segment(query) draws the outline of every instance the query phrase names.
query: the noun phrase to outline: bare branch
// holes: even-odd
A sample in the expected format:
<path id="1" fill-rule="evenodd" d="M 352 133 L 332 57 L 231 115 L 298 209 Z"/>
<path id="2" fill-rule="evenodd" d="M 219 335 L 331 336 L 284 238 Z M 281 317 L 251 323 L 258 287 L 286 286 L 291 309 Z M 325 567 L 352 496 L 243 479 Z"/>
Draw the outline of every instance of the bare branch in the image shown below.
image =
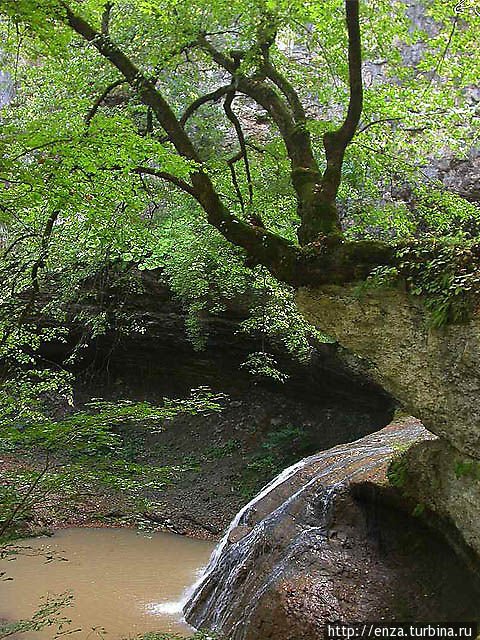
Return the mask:
<path id="1" fill-rule="evenodd" d="M 229 159 L 227 161 L 230 171 L 233 185 L 243 214 L 245 212 L 245 206 L 242 194 L 238 182 L 236 175 L 234 164 L 240 160 L 243 156 L 242 150 Z"/>
<path id="2" fill-rule="evenodd" d="M 113 89 L 126 83 L 126 80 L 117 80 L 106 87 L 106 88 L 97 98 L 85 118 L 85 124 L 88 126 L 90 122 L 96 113 L 98 109 L 105 99 Z"/>
<path id="3" fill-rule="evenodd" d="M 210 93 L 200 97 L 193 102 L 186 110 L 180 119 L 180 123 L 184 126 L 190 117 L 203 105 L 210 101 L 216 102 L 223 96 L 229 92 L 236 86 L 232 84 L 221 87 L 214 91 Z"/>
<path id="4" fill-rule="evenodd" d="M 292 85 L 278 70 L 274 68 L 273 64 L 270 61 L 265 64 L 264 68 L 266 75 L 282 92 L 286 97 L 296 122 L 305 122 L 306 118 L 305 111 L 297 93 Z"/>
<path id="5" fill-rule="evenodd" d="M 403 118 L 399 117 L 395 117 L 391 118 L 385 118 L 372 121 L 368 123 L 359 129 L 358 128 L 357 135 L 358 135 L 369 129 L 370 127 L 378 124 L 387 123 L 398 122 L 403 120 Z"/>
<path id="6" fill-rule="evenodd" d="M 64 143 L 73 141 L 71 137 L 63 137 L 65 138 L 60 138 L 48 141 L 39 145 L 26 149 L 20 153 L 15 156 L 12 160 L 15 161 L 24 156 L 35 151 L 44 149 L 49 147 L 58 143 Z"/>
<path id="7" fill-rule="evenodd" d="M 113 6 L 113 2 L 107 2 L 104 7 L 104 10 L 102 15 L 101 28 L 101 33 L 106 36 L 109 36 L 109 31 L 111 11 Z"/>
<path id="8" fill-rule="evenodd" d="M 234 126 L 236 131 L 240 146 L 240 158 L 244 159 L 245 170 L 246 174 L 248 187 L 250 204 L 253 202 L 253 189 L 250 168 L 244 134 L 239 119 L 233 111 L 231 107 L 233 100 L 235 96 L 235 92 L 228 93 L 224 103 L 224 109 L 227 116 Z M 242 199 L 242 211 L 243 209 L 243 201 Z"/>
<path id="9" fill-rule="evenodd" d="M 10 252 L 14 249 L 16 245 L 24 240 L 29 238 L 38 237 L 38 234 L 34 232 L 30 232 L 22 235 L 18 237 L 6 248 L 2 254 L 2 259 L 4 260 Z"/>
<path id="10" fill-rule="evenodd" d="M 198 195 L 194 188 L 189 184 L 183 180 L 167 172 L 162 171 L 148 167 L 141 166 L 133 169 L 132 172 L 141 175 L 148 175 L 160 178 L 173 184 L 192 196 L 198 200 Z"/>

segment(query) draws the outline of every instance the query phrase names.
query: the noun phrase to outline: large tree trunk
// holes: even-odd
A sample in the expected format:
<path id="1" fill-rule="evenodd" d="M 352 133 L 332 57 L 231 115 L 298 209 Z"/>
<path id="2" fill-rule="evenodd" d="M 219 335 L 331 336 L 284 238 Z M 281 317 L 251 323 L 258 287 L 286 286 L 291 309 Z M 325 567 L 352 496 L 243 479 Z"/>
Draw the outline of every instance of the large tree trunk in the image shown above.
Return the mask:
<path id="1" fill-rule="evenodd" d="M 341 234 L 341 229 L 339 224 L 337 207 L 335 196 L 331 197 L 323 186 L 319 184 L 309 186 L 309 193 L 305 187 L 302 199 L 299 206 L 299 214 L 302 221 L 298 231 L 298 238 L 301 245 L 306 245 L 312 242 L 318 241 L 323 237 L 333 233 Z"/>

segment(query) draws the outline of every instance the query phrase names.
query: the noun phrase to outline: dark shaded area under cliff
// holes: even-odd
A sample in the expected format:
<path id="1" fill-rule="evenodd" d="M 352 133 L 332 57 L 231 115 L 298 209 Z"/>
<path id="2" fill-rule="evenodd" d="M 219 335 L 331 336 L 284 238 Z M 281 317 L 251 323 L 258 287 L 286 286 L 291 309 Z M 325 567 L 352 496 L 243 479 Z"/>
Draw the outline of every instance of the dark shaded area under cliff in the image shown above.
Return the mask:
<path id="1" fill-rule="evenodd" d="M 200 352 L 194 350 L 185 333 L 185 313 L 167 289 L 149 278 L 143 294 L 130 296 L 122 307 L 144 331 L 125 333 L 112 331 L 89 342 L 83 352 L 82 360 L 75 366 L 77 377 L 76 404 L 80 405 L 91 397 L 159 401 L 164 397 L 184 397 L 194 388 L 207 385 L 215 391 L 226 393 L 229 398 L 222 413 L 214 415 L 180 416 L 166 425 L 162 433 L 152 435 L 133 431 L 124 435 L 131 444 L 135 460 L 157 466 L 176 465 L 184 468 L 174 483 L 164 488 L 160 495 L 147 495 L 157 506 L 147 516 L 160 526 L 181 533 L 217 536 L 247 499 L 284 467 L 307 455 L 342 442 L 349 442 L 381 428 L 391 420 L 394 404 L 389 396 L 354 372 L 342 360 L 334 344 L 318 344 L 309 363 L 303 364 L 293 359 L 280 343 L 270 342 L 268 347 L 289 377 L 284 384 L 254 377 L 241 366 L 251 352 L 258 351 L 262 343 L 261 336 L 249 336 L 239 331 L 239 325 L 246 316 L 247 302 L 235 300 L 221 316 L 205 318 L 204 323 L 208 338 L 206 349 Z M 67 344 L 51 343 L 44 348 L 43 356 L 57 362 L 64 361 L 83 334 L 83 327 L 72 320 Z M 71 309 L 72 319 L 79 309 Z"/>

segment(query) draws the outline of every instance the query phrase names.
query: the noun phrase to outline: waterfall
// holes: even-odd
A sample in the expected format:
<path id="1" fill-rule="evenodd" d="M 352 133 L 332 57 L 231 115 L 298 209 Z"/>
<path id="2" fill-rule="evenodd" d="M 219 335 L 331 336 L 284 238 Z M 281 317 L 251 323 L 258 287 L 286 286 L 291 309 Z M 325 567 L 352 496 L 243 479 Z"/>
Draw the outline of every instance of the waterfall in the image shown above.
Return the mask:
<path id="1" fill-rule="evenodd" d="M 269 483 L 248 503 L 239 511 L 231 522 L 225 533 L 214 550 L 207 566 L 198 578 L 196 582 L 188 589 L 184 595 L 182 608 L 186 616 L 193 607 L 198 593 L 200 593 L 202 585 L 207 581 L 210 575 L 214 570 L 228 542 L 231 532 L 242 523 L 244 519 L 257 503 L 276 488 L 296 473 L 305 464 L 307 459 L 304 459 L 296 463 L 285 469 Z"/>
<path id="2" fill-rule="evenodd" d="M 345 492 L 352 480 L 366 478 L 369 473 L 385 467 L 399 445 L 407 444 L 426 435 L 421 425 L 410 425 L 406 428 L 388 428 L 349 444 L 341 445 L 302 460 L 286 469 L 267 485 L 236 515 L 212 555 L 209 563 L 202 575 L 185 595 L 184 613 L 187 621 L 195 627 L 226 635 L 233 640 L 243 640 L 248 637 L 249 624 L 257 614 L 259 606 L 274 586 L 279 584 L 312 553 L 316 553 L 324 547 L 328 537 L 332 513 L 337 498 Z"/>
<path id="3" fill-rule="evenodd" d="M 200 571 L 196 581 L 186 589 L 179 601 L 164 603 L 156 606 L 156 610 L 162 613 L 177 614 L 183 612 L 187 615 L 194 602 L 196 594 L 214 569 L 228 541 L 231 532 L 239 525 L 243 518 L 256 503 L 293 475 L 302 467 L 306 460 L 306 458 L 292 465 L 284 470 L 261 490 L 251 501 L 240 510 L 230 524 L 226 532 L 214 550 L 208 564 L 204 569 Z"/>

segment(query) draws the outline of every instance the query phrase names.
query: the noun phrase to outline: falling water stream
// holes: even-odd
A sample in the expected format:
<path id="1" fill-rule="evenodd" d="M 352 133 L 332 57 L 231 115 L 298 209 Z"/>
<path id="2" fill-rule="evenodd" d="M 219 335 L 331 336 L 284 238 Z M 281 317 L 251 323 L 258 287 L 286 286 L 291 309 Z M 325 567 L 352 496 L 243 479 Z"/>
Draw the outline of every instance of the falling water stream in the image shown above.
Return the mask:
<path id="1" fill-rule="evenodd" d="M 41 598 L 47 594 L 59 594 L 71 588 L 74 598 L 73 605 L 64 611 L 64 615 L 72 620 L 70 628 L 83 630 L 68 637 L 84 640 L 101 637 L 99 630 L 103 627 L 107 633 L 106 638 L 116 640 L 151 631 L 176 632 L 186 636 L 192 636 L 193 630 L 183 619 L 181 610 L 187 587 L 194 582 L 207 562 L 213 547 L 213 543 L 165 533 L 142 534 L 126 529 L 71 529 L 59 531 L 53 538 L 39 538 L 22 542 L 23 546 L 53 554 L 58 558 L 46 564 L 44 555 L 19 556 L 13 561 L 0 561 L 0 572 L 4 571 L 14 579 L 0 582 L 0 617 L 13 621 L 31 617 L 37 608 Z M 19 635 L 24 640 L 50 640 L 55 636 L 51 628 Z"/>
<path id="2" fill-rule="evenodd" d="M 388 428 L 354 442 L 337 446 L 300 461 L 283 471 L 237 514 L 214 552 L 206 569 L 191 590 L 191 594 L 184 608 L 185 617 L 198 628 L 226 634 L 233 640 L 244 640 L 251 620 L 263 596 L 273 583 L 309 548 L 321 548 L 328 525 L 332 505 L 336 497 L 352 479 L 367 476 L 387 462 L 398 447 L 426 436 L 421 425 L 408 427 Z M 315 517 L 299 527 L 312 499 L 315 503 Z M 284 534 L 280 535 L 281 543 L 275 536 L 283 528 Z M 263 564 L 268 565 L 268 572 L 262 569 Z"/>

